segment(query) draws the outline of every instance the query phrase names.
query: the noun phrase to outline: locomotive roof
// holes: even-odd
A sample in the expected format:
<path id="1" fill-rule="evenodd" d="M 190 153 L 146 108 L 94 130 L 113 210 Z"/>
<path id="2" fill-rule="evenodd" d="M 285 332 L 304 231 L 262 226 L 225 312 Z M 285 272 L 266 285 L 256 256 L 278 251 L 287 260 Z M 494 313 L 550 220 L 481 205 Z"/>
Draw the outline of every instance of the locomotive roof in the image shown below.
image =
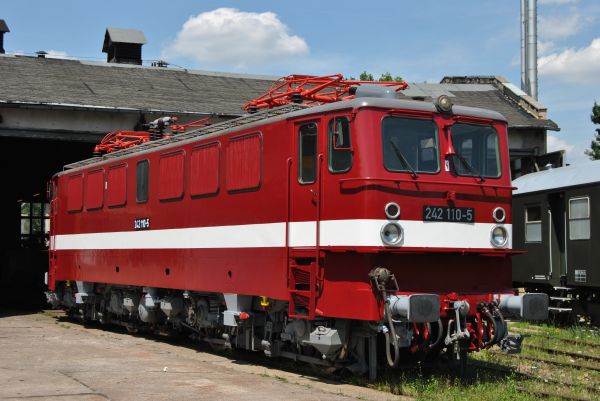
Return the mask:
<path id="1" fill-rule="evenodd" d="M 125 149 L 104 155 L 100 158 L 92 158 L 65 166 L 65 170 L 72 170 L 95 164 L 110 162 L 119 160 L 133 154 L 137 155 L 149 152 L 158 148 L 165 149 L 195 141 L 200 137 L 209 138 L 242 129 L 249 129 L 282 120 L 339 110 L 370 107 L 404 109 L 433 112 L 437 112 L 435 105 L 431 102 L 401 99 L 360 97 L 354 99 L 312 107 L 296 104 L 291 104 L 279 108 L 264 110 L 254 114 L 249 114 L 238 118 L 179 134 L 174 135 L 170 138 L 147 142 L 132 148 Z M 503 115 L 497 112 L 485 109 L 456 105 L 452 108 L 454 114 L 502 121 L 507 122 Z"/>
<path id="2" fill-rule="evenodd" d="M 513 185 L 518 188 L 513 191 L 513 195 L 520 195 L 544 191 L 548 191 L 588 184 L 593 183 L 600 182 L 600 159 L 592 162 L 546 170 L 528 174 L 513 180 Z"/>

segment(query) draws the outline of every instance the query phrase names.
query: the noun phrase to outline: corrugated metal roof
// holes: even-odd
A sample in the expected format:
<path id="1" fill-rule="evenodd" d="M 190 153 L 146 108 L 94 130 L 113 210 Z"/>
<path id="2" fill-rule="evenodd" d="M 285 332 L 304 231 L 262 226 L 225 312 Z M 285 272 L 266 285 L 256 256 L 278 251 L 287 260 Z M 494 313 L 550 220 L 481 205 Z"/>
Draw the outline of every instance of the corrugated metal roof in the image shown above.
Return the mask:
<path id="1" fill-rule="evenodd" d="M 147 43 L 146 37 L 143 32 L 139 30 L 110 27 L 106 29 L 104 41 L 102 51 L 105 52 L 108 48 L 110 42 L 115 43 L 125 43 L 138 44 L 142 45 Z"/>
<path id="2" fill-rule="evenodd" d="M 600 182 L 600 159 L 592 162 L 546 170 L 525 175 L 514 180 L 513 185 L 518 188 L 513 191 L 513 195 L 519 195 L 536 192 L 571 187 L 596 182 Z"/>

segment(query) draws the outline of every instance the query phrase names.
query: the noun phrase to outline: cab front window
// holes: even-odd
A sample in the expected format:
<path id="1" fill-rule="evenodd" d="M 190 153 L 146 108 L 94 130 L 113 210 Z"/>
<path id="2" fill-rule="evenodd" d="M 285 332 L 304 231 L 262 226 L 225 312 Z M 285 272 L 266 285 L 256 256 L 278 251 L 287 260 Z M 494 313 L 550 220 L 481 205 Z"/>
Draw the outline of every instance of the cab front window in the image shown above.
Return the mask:
<path id="1" fill-rule="evenodd" d="M 384 166 L 388 171 L 397 172 L 428 173 L 437 173 L 439 169 L 439 153 L 438 132 L 436 124 L 432 121 L 413 118 L 395 117 L 385 117 L 382 123 L 382 139 Z"/>
<path id="2" fill-rule="evenodd" d="M 472 124 L 460 123 L 455 123 L 451 129 L 452 143 L 456 156 L 454 163 L 454 167 L 456 174 L 463 176 L 468 176 L 496 178 L 501 176 L 500 152 L 497 131 L 492 127 Z"/>

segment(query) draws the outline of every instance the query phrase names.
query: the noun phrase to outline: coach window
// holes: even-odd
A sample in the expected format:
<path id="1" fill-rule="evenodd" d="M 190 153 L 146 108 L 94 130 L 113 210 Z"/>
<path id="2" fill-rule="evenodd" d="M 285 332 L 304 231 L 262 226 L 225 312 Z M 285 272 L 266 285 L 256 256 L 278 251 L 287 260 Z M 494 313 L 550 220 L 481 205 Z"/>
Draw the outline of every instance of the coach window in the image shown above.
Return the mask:
<path id="1" fill-rule="evenodd" d="M 317 125 L 314 123 L 308 123 L 300 126 L 299 131 L 299 146 L 298 179 L 300 183 L 313 183 L 316 181 L 317 163 Z"/>
<path id="2" fill-rule="evenodd" d="M 525 210 L 525 242 L 541 242 L 542 234 L 541 207 L 542 206 L 528 206 Z"/>
<path id="3" fill-rule="evenodd" d="M 136 170 L 136 201 L 139 203 L 143 203 L 147 202 L 148 198 L 149 180 L 149 160 L 142 160 L 137 163 Z"/>
<path id="4" fill-rule="evenodd" d="M 329 148 L 329 170 L 333 173 L 342 173 L 347 172 L 351 169 L 352 163 L 352 153 L 350 133 L 350 126 L 348 118 L 344 117 L 336 117 L 331 119 L 328 126 Z"/>
<path id="5" fill-rule="evenodd" d="M 589 197 L 569 198 L 569 236 L 570 240 L 586 240 L 590 239 L 590 220 Z"/>

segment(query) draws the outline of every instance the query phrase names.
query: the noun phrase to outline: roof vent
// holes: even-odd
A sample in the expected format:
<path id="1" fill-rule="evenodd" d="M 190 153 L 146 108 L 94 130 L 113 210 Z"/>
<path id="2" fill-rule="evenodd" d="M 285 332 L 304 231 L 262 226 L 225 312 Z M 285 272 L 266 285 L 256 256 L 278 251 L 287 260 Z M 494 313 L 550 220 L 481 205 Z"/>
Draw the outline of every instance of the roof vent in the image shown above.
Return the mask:
<path id="1" fill-rule="evenodd" d="M 0 54 L 4 54 L 5 52 L 3 45 L 3 42 L 4 34 L 10 31 L 6 23 L 3 19 L 0 19 Z"/>
<path id="2" fill-rule="evenodd" d="M 142 64 L 142 55 L 141 48 L 147 41 L 143 32 L 138 30 L 125 29 L 119 28 L 107 28 L 105 34 L 102 52 L 107 53 L 107 63 L 118 63 L 140 65 Z"/>
<path id="3" fill-rule="evenodd" d="M 48 53 L 45 51 L 41 50 L 34 53 L 36 54 L 38 58 L 45 58 Z"/>

